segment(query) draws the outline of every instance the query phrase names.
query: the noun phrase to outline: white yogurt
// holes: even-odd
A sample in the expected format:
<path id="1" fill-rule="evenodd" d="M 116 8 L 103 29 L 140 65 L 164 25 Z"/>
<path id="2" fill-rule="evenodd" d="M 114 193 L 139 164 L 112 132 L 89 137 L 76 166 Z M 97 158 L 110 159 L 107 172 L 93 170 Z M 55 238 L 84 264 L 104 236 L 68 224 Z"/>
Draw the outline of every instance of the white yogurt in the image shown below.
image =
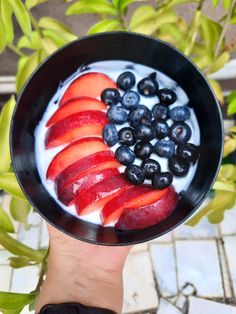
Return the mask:
<path id="1" fill-rule="evenodd" d="M 35 131 L 35 143 L 36 161 L 39 174 L 43 184 L 49 193 L 64 210 L 77 217 L 75 206 L 66 206 L 58 200 L 54 187 L 54 182 L 46 179 L 46 174 L 48 167 L 54 156 L 67 145 L 45 150 L 45 136 L 48 129 L 46 123 L 59 107 L 59 100 L 61 99 L 69 85 L 82 74 L 92 72 L 100 72 L 106 74 L 115 81 L 121 73 L 128 69 L 130 71 L 134 73 L 137 83 L 139 81 L 153 72 L 157 72 L 157 78 L 160 88 L 170 88 L 174 90 L 177 95 L 177 100 L 174 104 L 170 106 L 170 109 L 176 106 L 183 106 L 187 104 L 189 100 L 183 89 L 174 81 L 164 74 L 151 68 L 146 66 L 125 61 L 103 61 L 90 64 L 88 68 L 80 68 L 71 76 L 66 81 L 61 84 L 49 103 L 47 108 L 40 122 Z M 186 190 L 190 184 L 195 174 L 197 166 L 197 162 L 194 166 L 191 166 L 189 172 L 185 177 L 181 178 L 174 177 L 173 184 L 177 193 Z M 191 117 L 187 122 L 192 131 L 192 135 L 189 141 L 190 142 L 196 145 L 200 145 L 200 131 L 196 116 L 192 108 L 191 110 Z M 89 214 L 81 216 L 78 218 L 97 224 L 101 224 L 100 213 L 98 212 L 94 212 Z M 153 97 L 149 98 L 141 96 L 140 104 L 144 104 L 151 109 L 158 101 L 158 97 Z M 155 154 L 153 154 L 149 157 L 156 160 L 160 163 L 162 171 L 168 170 L 167 159 L 159 157 Z M 119 129 L 129 125 L 128 123 L 116 127 Z M 140 165 L 142 160 L 137 160 L 135 164 Z M 115 152 L 118 144 L 111 148 Z M 171 120 L 166 122 L 171 125 Z M 136 86 L 132 89 L 137 91 L 137 90 Z M 152 143 L 157 142 L 154 139 Z"/>

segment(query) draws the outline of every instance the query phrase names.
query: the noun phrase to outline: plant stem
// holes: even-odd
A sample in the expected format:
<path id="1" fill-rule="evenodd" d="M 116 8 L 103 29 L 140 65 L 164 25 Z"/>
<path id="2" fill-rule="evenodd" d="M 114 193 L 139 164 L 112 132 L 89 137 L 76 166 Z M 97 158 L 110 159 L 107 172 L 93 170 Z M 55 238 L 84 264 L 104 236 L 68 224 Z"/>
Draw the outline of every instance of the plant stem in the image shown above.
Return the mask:
<path id="1" fill-rule="evenodd" d="M 232 13 L 235 5 L 236 5 L 236 0 L 233 0 L 227 13 L 224 23 L 219 40 L 216 47 L 215 53 L 215 57 L 217 57 L 219 55 L 223 41 L 227 31 L 227 29 L 229 25 L 229 21 L 231 18 Z"/>
<path id="2" fill-rule="evenodd" d="M 122 28 L 122 30 L 126 30 L 125 20 L 124 19 L 121 13 L 119 13 L 118 17 L 120 24 Z"/>
<path id="3" fill-rule="evenodd" d="M 40 262 L 44 259 L 45 255 L 45 251 L 41 251 L 33 249 L 23 244 L 17 240 L 8 235 L 8 234 L 0 229 L 0 244 L 4 247 L 10 252 L 15 255 L 22 256 L 27 256 L 31 261 Z"/>
<path id="4" fill-rule="evenodd" d="M 36 293 L 39 292 L 44 279 L 44 276 L 47 270 L 47 266 L 49 251 L 49 247 L 47 251 L 47 252 L 42 262 L 42 266 L 41 267 L 39 279 L 36 287 L 35 290 Z"/>
<path id="5" fill-rule="evenodd" d="M 12 44 L 8 44 L 7 47 L 19 56 L 22 57 L 26 56 L 25 55 L 22 51 Z"/>
<path id="6" fill-rule="evenodd" d="M 205 0 L 200 0 L 199 2 L 196 10 L 201 10 L 203 6 Z"/>
<path id="7" fill-rule="evenodd" d="M 39 26 L 38 27 L 38 22 L 34 16 L 32 14 L 30 10 L 28 10 L 28 13 L 32 24 L 35 30 L 36 30 L 40 37 L 43 37 L 43 34 Z"/>

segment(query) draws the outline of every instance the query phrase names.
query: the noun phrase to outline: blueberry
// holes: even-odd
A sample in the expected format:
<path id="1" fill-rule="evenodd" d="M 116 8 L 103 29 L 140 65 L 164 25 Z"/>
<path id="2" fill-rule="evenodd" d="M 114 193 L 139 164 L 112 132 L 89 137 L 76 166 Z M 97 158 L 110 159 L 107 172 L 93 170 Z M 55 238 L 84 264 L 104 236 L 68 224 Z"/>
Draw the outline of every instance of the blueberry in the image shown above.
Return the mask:
<path id="1" fill-rule="evenodd" d="M 182 144 L 177 147 L 177 154 L 179 158 L 185 161 L 191 162 L 195 162 L 199 157 L 199 146 L 197 146 L 191 143 L 184 143 L 186 144 Z"/>
<path id="2" fill-rule="evenodd" d="M 140 141 L 135 146 L 134 150 L 136 157 L 140 158 L 140 159 L 144 160 L 148 159 L 153 152 L 153 147 L 151 143 L 148 143 Z"/>
<path id="3" fill-rule="evenodd" d="M 160 172 L 161 168 L 159 163 L 156 161 L 152 159 L 148 159 L 144 161 L 143 161 L 141 165 L 141 167 L 144 171 L 145 172 L 145 176 L 147 179 L 151 179 L 156 173 Z"/>
<path id="4" fill-rule="evenodd" d="M 143 183 L 145 179 L 145 175 L 144 170 L 140 167 L 136 165 L 131 165 L 127 167 L 125 173 L 127 177 L 133 184 L 138 185 Z"/>
<path id="5" fill-rule="evenodd" d="M 157 122 L 156 120 L 153 124 L 155 128 L 156 132 L 156 136 L 158 139 L 162 139 L 166 137 L 167 135 L 168 137 L 169 132 L 169 128 L 168 124 L 164 121 L 158 120 Z"/>
<path id="6" fill-rule="evenodd" d="M 113 105 L 108 109 L 107 114 L 111 122 L 118 124 L 122 124 L 128 120 L 128 115 L 124 107 L 117 105 Z"/>
<path id="7" fill-rule="evenodd" d="M 142 121 L 149 120 L 149 122 L 152 118 L 152 114 L 151 112 L 146 106 L 142 105 L 138 105 L 135 109 L 130 112 L 129 117 L 129 121 L 132 126 L 135 127 L 139 125 L 144 122 Z"/>
<path id="8" fill-rule="evenodd" d="M 172 104 L 177 100 L 177 96 L 175 92 L 169 89 L 165 88 L 164 89 L 160 89 L 157 94 L 158 98 L 159 97 L 161 104 L 167 105 L 168 106 Z"/>
<path id="9" fill-rule="evenodd" d="M 182 122 L 177 122 L 173 124 L 170 129 L 170 138 L 176 143 L 174 144 L 179 144 L 186 143 L 190 138 L 192 133 L 190 128 L 186 123 Z"/>
<path id="10" fill-rule="evenodd" d="M 135 138 L 133 132 L 134 130 L 132 128 L 128 127 L 123 127 L 125 128 L 120 129 L 118 133 L 119 138 L 119 142 L 124 145 L 129 146 L 131 146 L 135 144 Z"/>
<path id="11" fill-rule="evenodd" d="M 115 155 L 119 162 L 124 165 L 129 165 L 133 163 L 135 159 L 135 155 L 133 151 L 127 147 L 123 145 L 122 145 L 116 149 Z"/>
<path id="12" fill-rule="evenodd" d="M 171 173 L 169 172 L 161 172 L 154 175 L 152 180 L 152 184 L 155 189 L 163 189 L 171 185 L 172 181 L 173 181 L 173 177 Z"/>
<path id="13" fill-rule="evenodd" d="M 147 96 L 145 97 L 150 97 L 155 96 L 158 90 L 159 86 L 156 80 L 151 77 L 146 77 L 139 82 L 137 86 L 138 90 L 138 92 L 142 95 Z"/>
<path id="14" fill-rule="evenodd" d="M 101 95 L 101 101 L 107 105 L 116 105 L 119 101 L 120 103 L 121 98 L 120 94 L 118 90 L 113 88 L 108 88 L 104 90 L 103 91 Z"/>
<path id="15" fill-rule="evenodd" d="M 141 140 L 147 142 L 148 142 L 155 138 L 155 128 L 153 126 L 149 126 L 145 124 L 140 124 L 140 125 L 136 127 L 134 131 L 135 137 L 136 139 Z"/>
<path id="16" fill-rule="evenodd" d="M 126 71 L 119 75 L 118 79 L 117 80 L 117 85 L 120 89 L 125 91 L 129 90 L 134 86 L 136 81 L 135 77 L 133 73 L 129 71 Z"/>
<path id="17" fill-rule="evenodd" d="M 130 109 L 134 108 L 135 107 L 139 104 L 140 99 L 140 95 L 137 92 L 133 91 L 129 91 L 125 93 L 124 94 L 122 98 L 122 104 L 125 108 Z"/>
<path id="18" fill-rule="evenodd" d="M 177 106 L 170 110 L 169 115 L 172 120 L 178 122 L 188 120 L 190 117 L 190 111 L 188 107 L 184 106 Z"/>
<path id="19" fill-rule="evenodd" d="M 172 156 L 168 161 L 168 165 L 169 169 L 172 173 L 173 175 L 178 177 L 182 177 L 186 176 L 189 170 L 190 164 L 188 162 L 181 160 L 180 159 L 178 156 Z"/>
<path id="20" fill-rule="evenodd" d="M 152 109 L 153 117 L 157 120 L 167 120 L 168 118 L 168 108 L 165 106 L 158 104 L 156 104 Z"/>
<path id="21" fill-rule="evenodd" d="M 113 124 L 107 124 L 103 129 L 103 138 L 105 142 L 106 142 L 109 147 L 114 146 L 118 141 L 118 133 L 115 125 Z"/>
<path id="22" fill-rule="evenodd" d="M 154 149 L 157 155 L 161 157 L 168 158 L 169 158 L 175 154 L 175 145 L 173 141 L 169 140 L 159 140 L 155 145 Z"/>

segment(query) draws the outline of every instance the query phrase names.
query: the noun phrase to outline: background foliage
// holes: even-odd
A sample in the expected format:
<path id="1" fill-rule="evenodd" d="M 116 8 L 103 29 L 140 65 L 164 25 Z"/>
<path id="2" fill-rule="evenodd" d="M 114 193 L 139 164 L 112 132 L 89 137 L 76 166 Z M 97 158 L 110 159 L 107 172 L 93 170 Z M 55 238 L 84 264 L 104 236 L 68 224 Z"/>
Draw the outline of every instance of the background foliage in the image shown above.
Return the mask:
<path id="1" fill-rule="evenodd" d="M 154 36 L 172 44 L 193 60 L 209 79 L 219 101 L 223 106 L 225 102 L 221 88 L 218 82 L 211 79 L 210 75 L 223 67 L 231 58 L 232 54 L 236 49 L 236 41 L 226 45 L 226 34 L 229 25 L 236 24 L 236 0 L 212 0 L 212 12 L 218 6 L 222 7 L 223 13 L 220 20 L 213 19 L 203 11 L 204 0 L 156 0 L 152 6 L 144 0 L 82 0 L 78 1 L 64 1 L 71 2 L 65 14 L 69 15 L 96 14 L 99 21 L 90 27 L 87 33 L 92 34 L 100 32 L 123 30 L 136 32 Z M 37 20 L 33 14 L 34 8 L 39 5 L 43 5 L 48 0 L 0 0 L 0 53 L 9 48 L 19 57 L 16 78 L 16 89 L 18 94 L 32 72 L 46 57 L 59 48 L 77 38 L 67 25 L 49 16 L 43 16 Z M 27 304 L 33 310 L 36 297 L 39 291 L 47 265 L 47 252 L 43 250 L 34 250 L 14 239 L 11 234 L 15 232 L 12 221 L 15 220 L 23 224 L 25 228 L 29 228 L 27 217 L 32 209 L 22 192 L 16 180 L 11 164 L 9 145 L 9 132 L 12 113 L 15 105 L 15 99 L 13 95 L 5 105 L 0 116 L 0 151 L 2 155 L 0 159 L 0 188 L 11 195 L 10 213 L 0 205 L 0 244 L 13 254 L 9 261 L 10 266 L 16 268 L 38 264 L 42 265 L 38 285 L 31 294 L 20 294 L 0 292 L 0 309 L 6 314 L 19 314 Z M 224 159 L 217 180 L 210 194 L 210 202 L 188 222 L 189 226 L 197 224 L 202 217 L 207 216 L 210 222 L 218 223 L 223 219 L 225 210 L 232 208 L 236 200 L 236 168 L 231 157 L 236 149 L 236 127 L 232 127 L 225 136 Z M 196 8 L 189 22 L 177 13 L 179 7 L 184 8 L 185 3 L 193 3 Z M 227 113 L 231 115 L 236 113 L 236 90 L 227 97 Z M 17 41 L 15 37 L 15 26 L 17 22 L 23 35 Z M 131 4 L 136 4 L 136 9 L 129 14 Z"/>

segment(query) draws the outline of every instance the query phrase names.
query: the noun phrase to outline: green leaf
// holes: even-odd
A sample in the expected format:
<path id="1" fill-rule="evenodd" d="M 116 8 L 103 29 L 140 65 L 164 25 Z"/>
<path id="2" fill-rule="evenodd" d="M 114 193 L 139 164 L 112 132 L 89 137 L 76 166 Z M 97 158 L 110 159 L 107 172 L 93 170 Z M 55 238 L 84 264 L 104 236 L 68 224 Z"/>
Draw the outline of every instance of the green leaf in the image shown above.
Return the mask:
<path id="1" fill-rule="evenodd" d="M 231 131 L 229 132 L 236 133 L 236 126 L 232 127 L 228 130 Z"/>
<path id="2" fill-rule="evenodd" d="M 209 73 L 213 73 L 219 70 L 228 62 L 230 58 L 230 54 L 226 51 L 222 53 L 209 67 Z"/>
<path id="3" fill-rule="evenodd" d="M 10 218 L 3 208 L 0 205 L 0 227 L 3 231 L 13 233 L 15 232 L 14 226 Z"/>
<path id="4" fill-rule="evenodd" d="M 219 4 L 220 0 L 212 0 L 212 3 L 214 9 L 218 4 Z"/>
<path id="5" fill-rule="evenodd" d="M 194 47 L 198 33 L 201 21 L 202 13 L 202 11 L 201 10 L 197 10 L 196 9 L 195 14 L 189 27 L 188 35 L 187 37 L 186 46 L 184 50 L 184 53 L 188 56 L 190 55 Z"/>
<path id="6" fill-rule="evenodd" d="M 232 164 L 225 164 L 221 166 L 218 176 L 219 179 L 228 180 L 236 181 L 236 166 L 235 166 Z"/>
<path id="7" fill-rule="evenodd" d="M 24 308 L 24 307 L 32 301 L 36 296 L 36 294 L 35 293 L 23 294 L 7 292 L 0 292 L 0 309 L 3 310 L 8 310 L 10 311 Z"/>
<path id="8" fill-rule="evenodd" d="M 187 225 L 194 226 L 204 217 L 215 211 L 224 211 L 224 210 L 232 208 L 235 204 L 236 194 L 232 192 L 222 191 L 216 191 L 213 199 L 199 212 L 192 218 L 186 223 Z"/>
<path id="9" fill-rule="evenodd" d="M 52 53 L 58 49 L 58 48 L 54 41 L 49 38 L 45 37 L 41 38 L 40 39 L 41 43 L 44 50 L 47 54 L 48 55 L 52 54 Z"/>
<path id="10" fill-rule="evenodd" d="M 10 212 L 13 219 L 21 223 L 27 224 L 27 218 L 30 211 L 31 207 L 30 203 L 27 201 L 12 197 L 10 205 Z"/>
<path id="11" fill-rule="evenodd" d="M 1 14 L 0 15 L 0 54 L 5 49 L 7 42 L 6 30 L 5 29 L 4 22 L 3 22 Z"/>
<path id="12" fill-rule="evenodd" d="M 142 6 L 136 9 L 133 14 L 131 18 L 129 26 L 131 30 L 138 26 L 146 21 L 156 17 L 156 12 L 153 8 L 152 6 L 146 5 L 147 6 Z"/>
<path id="13" fill-rule="evenodd" d="M 221 104 L 224 104 L 224 98 L 222 90 L 220 85 L 217 81 L 210 79 L 209 78 L 209 82 L 216 96 L 216 97 Z"/>
<path id="14" fill-rule="evenodd" d="M 0 10 L 2 15 L 2 20 L 5 28 L 6 34 L 7 43 L 12 43 L 14 38 L 14 31 L 12 17 L 12 9 L 8 1 L 9 0 L 1 0 L 1 6 Z"/>
<path id="15" fill-rule="evenodd" d="M 0 174 L 0 188 L 7 192 L 13 196 L 17 198 L 19 198 L 25 200 L 26 198 L 21 189 L 18 183 L 14 173 L 8 172 L 6 173 Z"/>
<path id="16" fill-rule="evenodd" d="M 93 34 L 97 33 L 111 31 L 120 29 L 119 28 L 119 24 L 118 20 L 112 19 L 108 19 L 110 20 L 104 20 L 99 22 L 94 25 L 89 29 L 88 34 Z"/>
<path id="17" fill-rule="evenodd" d="M 21 309 L 19 309 L 11 311 L 6 310 L 1 313 L 5 314 L 20 314 L 22 312 L 23 308 Z"/>
<path id="18" fill-rule="evenodd" d="M 223 0 L 222 3 L 223 1 L 223 5 L 226 11 L 228 11 L 230 7 L 232 0 Z"/>
<path id="19" fill-rule="evenodd" d="M 3 108 L 0 117 L 0 151 L 1 155 L 0 160 L 0 173 L 3 173 L 8 171 L 10 167 L 11 163 L 10 148 L 9 141 L 10 141 L 9 137 L 10 131 L 10 127 L 12 115 L 15 105 L 15 101 L 14 96 L 12 96 Z"/>
<path id="20" fill-rule="evenodd" d="M 117 11 L 115 7 L 109 1 L 105 0 L 80 0 L 82 1 L 78 1 L 70 6 L 66 11 L 66 15 L 85 14 L 93 13 L 98 14 L 102 14 L 117 15 Z"/>
<path id="21" fill-rule="evenodd" d="M 36 250 L 29 247 L 25 245 L 19 241 L 15 239 L 1 229 L 0 230 L 0 244 L 5 248 L 11 253 L 18 256 L 26 256 L 32 261 L 39 263 L 45 258 L 46 252 L 45 250 Z"/>
<path id="22" fill-rule="evenodd" d="M 125 10 L 130 4 L 140 2 L 147 1 L 145 0 L 120 0 L 120 8 L 121 12 L 124 12 Z"/>
<path id="23" fill-rule="evenodd" d="M 48 0 L 26 0 L 25 4 L 28 9 L 30 9 L 38 5 L 47 1 Z"/>
<path id="24" fill-rule="evenodd" d="M 17 48 L 20 49 L 25 48 L 33 50 L 37 50 L 42 49 L 41 43 L 40 41 L 40 37 L 38 33 L 39 32 L 34 31 L 31 33 L 31 37 L 30 39 L 26 36 L 25 35 L 20 38 L 17 44 Z"/>
<path id="25" fill-rule="evenodd" d="M 236 113 L 236 91 L 232 91 L 234 92 L 231 92 L 229 96 L 227 97 L 227 101 L 228 105 L 227 112 L 228 115 L 231 115 Z"/>
<path id="26" fill-rule="evenodd" d="M 19 93 L 22 88 L 29 77 L 38 65 L 39 63 L 39 52 L 37 51 L 29 57 L 22 59 L 22 64 L 19 66 L 16 79 L 16 85 L 17 93 Z"/>
<path id="27" fill-rule="evenodd" d="M 23 32 L 26 36 L 30 38 L 31 32 L 31 24 L 29 15 L 26 8 L 21 0 L 8 0 L 10 4 L 18 22 Z"/>
<path id="28" fill-rule="evenodd" d="M 203 39 L 203 43 L 205 47 L 208 51 L 213 56 L 215 51 L 215 47 L 219 40 L 219 38 L 221 34 L 222 28 L 220 24 L 209 18 L 205 16 L 201 16 L 200 26 L 200 31 Z"/>
<path id="29" fill-rule="evenodd" d="M 16 269 L 31 265 L 30 260 L 27 256 L 13 256 L 15 257 L 10 257 L 9 259 L 10 263 L 9 263 L 11 267 Z"/>
<path id="30" fill-rule="evenodd" d="M 224 217 L 224 211 L 222 210 L 216 210 L 212 212 L 208 215 L 208 218 L 209 222 L 213 224 L 217 224 L 223 221 Z"/>
<path id="31" fill-rule="evenodd" d="M 76 35 L 64 32 L 61 32 L 53 30 L 47 29 L 48 30 L 43 30 L 43 32 L 44 36 L 49 38 L 56 44 L 58 48 L 68 43 L 77 39 L 77 37 Z"/>
<path id="32" fill-rule="evenodd" d="M 45 16 L 40 19 L 38 23 L 38 27 L 42 27 L 41 28 L 53 30 L 61 32 L 66 32 L 71 33 L 71 31 L 68 26 L 67 26 L 63 23 L 53 18 Z"/>
<path id="33" fill-rule="evenodd" d="M 224 146 L 224 153 L 223 157 L 226 157 L 232 153 L 236 150 L 236 140 L 234 138 L 230 137 L 225 141 Z"/>
<path id="34" fill-rule="evenodd" d="M 214 185 L 213 184 L 213 189 L 216 190 L 227 191 L 232 192 L 236 192 L 235 188 L 235 184 L 231 182 L 216 181 Z"/>

